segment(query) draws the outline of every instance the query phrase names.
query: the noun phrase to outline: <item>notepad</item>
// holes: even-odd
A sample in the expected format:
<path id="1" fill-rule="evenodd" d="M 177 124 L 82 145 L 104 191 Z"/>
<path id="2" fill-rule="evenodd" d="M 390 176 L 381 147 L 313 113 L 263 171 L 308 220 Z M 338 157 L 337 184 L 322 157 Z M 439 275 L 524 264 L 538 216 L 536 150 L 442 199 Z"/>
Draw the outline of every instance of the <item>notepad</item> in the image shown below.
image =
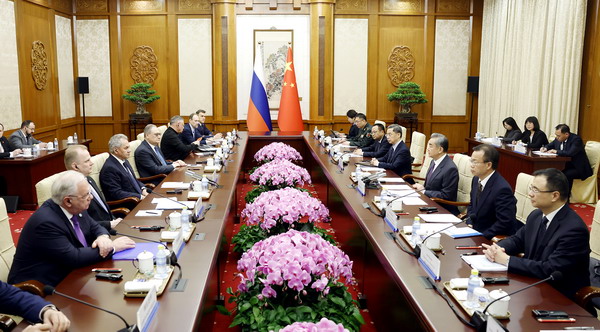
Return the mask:
<path id="1" fill-rule="evenodd" d="M 413 192 L 417 192 L 414 189 L 406 184 L 393 185 L 389 184 L 382 184 L 382 188 L 386 190 L 402 190 L 407 191 L 409 190 Z"/>
<path id="2" fill-rule="evenodd" d="M 437 214 L 420 214 L 418 215 L 423 221 L 433 223 L 456 223 L 461 222 L 461 220 L 452 214 L 439 214 L 435 213 Z"/>
<path id="3" fill-rule="evenodd" d="M 484 255 L 473 255 L 471 256 L 460 256 L 464 261 L 473 268 L 481 272 L 502 272 L 507 271 L 508 267 L 494 262 L 489 261 Z"/>
<path id="4" fill-rule="evenodd" d="M 162 182 L 161 188 L 166 189 L 189 189 L 190 184 L 185 182 L 164 182 L 163 184 Z"/>
<path id="5" fill-rule="evenodd" d="M 162 200 L 157 204 L 156 209 L 159 210 L 178 210 L 183 209 L 186 205 L 188 209 L 193 209 L 195 205 L 196 201 L 181 201 L 181 202 L 169 200 Z"/>
<path id="6" fill-rule="evenodd" d="M 379 181 L 381 183 L 405 183 L 405 180 L 401 178 L 397 177 L 383 177 L 385 178 L 380 178 Z"/>
<path id="7" fill-rule="evenodd" d="M 145 216 L 152 217 L 160 217 L 162 214 L 162 210 L 140 210 L 134 215 L 137 217 L 147 217 Z"/>
<path id="8" fill-rule="evenodd" d="M 453 227 L 443 232 L 454 239 L 461 238 L 476 236 L 480 236 L 483 234 L 469 227 Z"/>

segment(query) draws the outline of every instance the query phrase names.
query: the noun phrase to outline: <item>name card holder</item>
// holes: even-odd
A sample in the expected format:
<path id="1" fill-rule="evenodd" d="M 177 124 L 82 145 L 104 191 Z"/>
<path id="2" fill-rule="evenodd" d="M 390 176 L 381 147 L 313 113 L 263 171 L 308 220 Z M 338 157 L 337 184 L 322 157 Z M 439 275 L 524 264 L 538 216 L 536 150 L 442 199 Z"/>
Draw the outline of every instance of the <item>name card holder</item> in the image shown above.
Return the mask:
<path id="1" fill-rule="evenodd" d="M 423 268 L 432 279 L 437 281 L 441 279 L 440 275 L 440 271 L 441 263 L 439 259 L 431 249 L 424 245 L 421 245 L 421 254 L 418 260 Z"/>
<path id="2" fill-rule="evenodd" d="M 398 217 L 393 210 L 391 205 L 388 205 L 385 209 L 385 213 L 384 220 L 387 224 L 392 230 L 394 232 L 398 232 Z"/>
<path id="3" fill-rule="evenodd" d="M 157 301 L 157 292 L 156 287 L 151 287 L 151 288 L 146 296 L 136 314 L 137 318 L 137 326 L 139 330 L 143 332 L 148 330 L 150 323 L 154 317 L 158 308 L 159 304 Z"/>
<path id="4" fill-rule="evenodd" d="M 358 177 L 357 180 L 356 190 L 362 195 L 360 196 L 365 196 L 366 194 L 366 189 L 365 184 L 360 177 L 361 176 L 356 176 Z"/>

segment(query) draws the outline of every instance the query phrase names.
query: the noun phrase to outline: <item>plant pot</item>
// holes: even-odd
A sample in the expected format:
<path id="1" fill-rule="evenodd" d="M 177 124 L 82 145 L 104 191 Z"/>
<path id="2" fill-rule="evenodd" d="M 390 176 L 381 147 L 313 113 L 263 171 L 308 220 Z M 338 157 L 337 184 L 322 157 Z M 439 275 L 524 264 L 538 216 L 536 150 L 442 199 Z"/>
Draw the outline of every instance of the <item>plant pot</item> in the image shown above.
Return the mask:
<path id="1" fill-rule="evenodd" d="M 145 104 L 137 104 L 136 110 L 136 114 L 146 114 L 148 113 L 146 109 Z"/>

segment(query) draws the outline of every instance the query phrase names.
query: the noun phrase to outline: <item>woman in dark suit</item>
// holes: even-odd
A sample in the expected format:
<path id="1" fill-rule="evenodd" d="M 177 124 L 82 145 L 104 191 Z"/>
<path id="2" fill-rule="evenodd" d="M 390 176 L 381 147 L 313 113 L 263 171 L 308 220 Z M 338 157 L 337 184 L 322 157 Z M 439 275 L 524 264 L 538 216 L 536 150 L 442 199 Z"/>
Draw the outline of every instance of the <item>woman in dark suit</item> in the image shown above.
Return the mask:
<path id="1" fill-rule="evenodd" d="M 525 130 L 520 138 L 521 142 L 527 144 L 527 147 L 533 150 L 539 150 L 543 146 L 549 143 L 546 135 L 540 128 L 539 121 L 535 116 L 531 116 L 526 119 L 525 124 Z M 517 142 L 513 142 L 514 145 Z"/>
<path id="2" fill-rule="evenodd" d="M 506 132 L 502 140 L 502 141 L 506 143 L 510 143 L 517 140 L 521 137 L 522 133 L 514 118 L 510 117 L 508 117 L 502 121 L 503 125 L 506 130 Z"/>

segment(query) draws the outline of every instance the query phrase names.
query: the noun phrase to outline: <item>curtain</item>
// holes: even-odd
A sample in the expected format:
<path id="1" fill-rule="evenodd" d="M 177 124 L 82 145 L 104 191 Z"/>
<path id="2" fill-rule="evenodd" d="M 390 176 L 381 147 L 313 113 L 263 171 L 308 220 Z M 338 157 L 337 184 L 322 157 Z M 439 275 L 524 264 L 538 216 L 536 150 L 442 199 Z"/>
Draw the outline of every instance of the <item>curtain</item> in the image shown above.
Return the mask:
<path id="1" fill-rule="evenodd" d="M 571 127 L 573 132 L 577 132 L 582 59 L 586 9 L 586 0 L 486 0 L 484 5 L 482 35 L 478 124 L 478 131 L 490 136 L 503 134 L 502 120 L 511 115 L 523 131 L 524 120 L 529 116 L 537 116 L 542 130 L 552 138 L 554 134 L 554 127 L 560 123 L 566 123 Z"/>

